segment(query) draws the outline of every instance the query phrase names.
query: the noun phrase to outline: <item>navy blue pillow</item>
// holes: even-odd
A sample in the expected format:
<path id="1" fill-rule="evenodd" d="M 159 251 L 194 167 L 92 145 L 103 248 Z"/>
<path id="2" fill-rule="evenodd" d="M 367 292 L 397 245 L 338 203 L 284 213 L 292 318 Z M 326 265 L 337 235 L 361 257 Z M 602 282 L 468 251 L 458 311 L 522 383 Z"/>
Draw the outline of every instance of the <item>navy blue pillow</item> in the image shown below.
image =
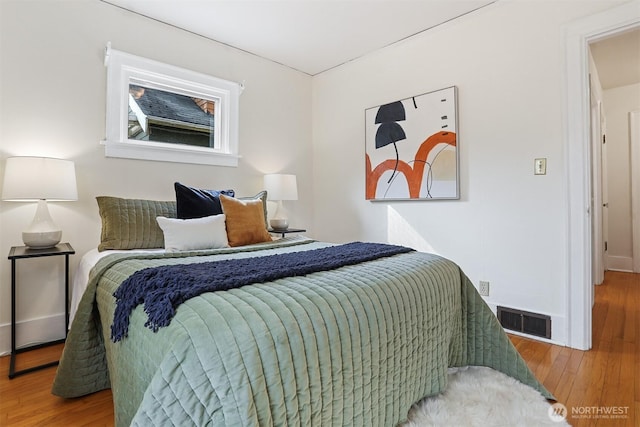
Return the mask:
<path id="1" fill-rule="evenodd" d="M 176 196 L 176 208 L 177 218 L 182 219 L 190 219 L 222 214 L 223 212 L 219 197 L 222 194 L 232 197 L 236 196 L 234 190 L 215 190 L 199 189 L 186 186 L 176 181 L 174 185 Z"/>

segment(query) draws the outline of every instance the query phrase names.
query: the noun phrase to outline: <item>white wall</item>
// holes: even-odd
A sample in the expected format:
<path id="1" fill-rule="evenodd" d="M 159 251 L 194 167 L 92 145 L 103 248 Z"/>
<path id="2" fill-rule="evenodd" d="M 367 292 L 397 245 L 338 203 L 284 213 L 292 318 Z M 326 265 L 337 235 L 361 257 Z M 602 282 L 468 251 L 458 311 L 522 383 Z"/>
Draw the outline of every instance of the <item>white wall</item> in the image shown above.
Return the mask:
<path id="1" fill-rule="evenodd" d="M 479 280 L 491 281 L 491 293 L 488 302 L 552 315 L 554 341 L 566 342 L 568 256 L 567 251 L 567 187 L 563 144 L 564 45 L 563 24 L 614 6 L 613 2 L 503 1 L 316 77 L 313 82 L 313 145 L 314 175 L 314 229 L 319 239 L 337 241 L 359 239 L 402 243 L 441 254 L 457 262 L 477 286 Z M 462 197 L 460 201 L 404 202 L 367 202 L 364 197 L 364 109 L 452 85 L 458 86 L 459 140 Z M 547 157 L 547 175 L 534 177 L 533 166 L 536 157 Z"/>
<path id="2" fill-rule="evenodd" d="M 177 180 L 186 184 L 206 188 L 234 188 L 239 195 L 251 195 L 262 189 L 262 174 L 282 171 L 297 174 L 300 200 L 288 206 L 293 224 L 310 229 L 312 194 L 311 171 L 311 78 L 307 75 L 98 1 L 20 1 L 2 0 L 0 6 L 0 181 L 6 157 L 17 155 L 40 155 L 70 159 L 76 162 L 79 197 L 78 202 L 50 203 L 51 214 L 63 230 L 63 240 L 71 243 L 78 253 L 72 257 L 72 273 L 82 254 L 99 243 L 100 225 L 95 196 L 102 195 L 169 200 L 174 198 L 173 182 Z M 238 168 L 231 168 L 107 158 L 99 141 L 105 137 L 106 70 L 103 65 L 103 50 L 109 40 L 113 48 L 226 79 L 245 83 L 246 87 L 240 99 L 240 163 Z M 18 321 L 24 323 L 17 344 L 60 337 L 63 330 L 62 258 L 18 261 Z M 9 247 L 22 244 L 21 233 L 35 213 L 35 204 L 0 202 L 0 253 L 8 254 Z M 6 259 L 0 263 L 0 353 L 9 350 L 10 294 L 10 263 Z"/>
<path id="3" fill-rule="evenodd" d="M 640 111 L 640 84 L 634 84 L 605 90 L 603 94 L 603 101 L 606 113 L 607 127 L 607 154 L 609 209 L 609 216 L 608 265 L 611 269 L 633 271 L 631 199 L 630 146 L 629 133 L 629 111 Z"/>

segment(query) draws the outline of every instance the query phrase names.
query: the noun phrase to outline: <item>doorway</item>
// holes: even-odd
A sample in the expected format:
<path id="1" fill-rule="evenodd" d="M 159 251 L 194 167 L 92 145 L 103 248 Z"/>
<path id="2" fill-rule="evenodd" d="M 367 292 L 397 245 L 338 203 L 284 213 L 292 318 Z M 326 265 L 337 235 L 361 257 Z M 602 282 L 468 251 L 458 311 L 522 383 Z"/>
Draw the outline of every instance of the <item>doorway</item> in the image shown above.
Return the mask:
<path id="1" fill-rule="evenodd" d="M 586 142 L 590 140 L 590 111 L 588 61 L 588 47 L 589 43 L 640 27 L 640 9 L 634 1 L 585 18 L 570 24 L 565 28 L 566 80 L 566 143 L 568 196 L 567 237 L 567 267 L 568 283 L 566 296 L 568 319 L 566 332 L 567 344 L 571 347 L 583 350 L 591 349 L 593 292 L 592 267 L 592 232 L 593 218 L 591 206 L 591 148 Z"/>
<path id="2" fill-rule="evenodd" d="M 633 272 L 634 244 L 632 221 L 633 216 L 632 193 L 632 175 L 633 167 L 630 141 L 633 119 L 629 112 L 640 109 L 640 93 L 638 86 L 640 79 L 640 29 L 634 29 L 610 36 L 589 44 L 592 61 L 590 61 L 591 93 L 591 118 L 593 150 L 592 186 L 593 198 L 592 208 L 593 216 L 593 250 L 594 284 L 601 284 L 605 266 L 611 270 Z M 599 123 L 597 114 L 607 119 L 606 140 L 604 134 L 599 142 L 594 134 Z M 598 102 L 605 110 L 596 111 Z M 609 226 L 611 230 L 610 238 L 606 237 Z M 607 163 L 607 151 L 611 157 Z M 611 197 L 606 194 L 609 188 Z M 611 221 L 606 220 L 610 213 Z"/>

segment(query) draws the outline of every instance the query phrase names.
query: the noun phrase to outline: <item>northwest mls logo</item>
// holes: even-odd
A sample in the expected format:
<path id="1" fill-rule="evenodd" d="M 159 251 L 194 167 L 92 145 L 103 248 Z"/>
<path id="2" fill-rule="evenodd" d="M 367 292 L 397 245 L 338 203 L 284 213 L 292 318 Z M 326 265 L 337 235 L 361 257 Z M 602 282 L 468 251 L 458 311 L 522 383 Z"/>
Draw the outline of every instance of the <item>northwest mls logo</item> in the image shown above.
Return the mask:
<path id="1" fill-rule="evenodd" d="M 554 422 L 560 422 L 564 421 L 567 417 L 568 413 L 566 406 L 557 402 L 549 407 L 548 411 L 548 415 L 550 419 Z"/>

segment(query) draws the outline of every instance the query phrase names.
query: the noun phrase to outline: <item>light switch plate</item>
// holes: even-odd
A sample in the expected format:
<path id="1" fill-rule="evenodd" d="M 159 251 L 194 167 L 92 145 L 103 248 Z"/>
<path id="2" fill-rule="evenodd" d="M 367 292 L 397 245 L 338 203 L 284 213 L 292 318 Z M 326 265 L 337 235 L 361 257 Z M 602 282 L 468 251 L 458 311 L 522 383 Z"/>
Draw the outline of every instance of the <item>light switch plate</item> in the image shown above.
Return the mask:
<path id="1" fill-rule="evenodd" d="M 534 162 L 534 174 L 537 175 L 546 175 L 546 163 L 547 159 L 545 158 L 536 158 Z"/>

